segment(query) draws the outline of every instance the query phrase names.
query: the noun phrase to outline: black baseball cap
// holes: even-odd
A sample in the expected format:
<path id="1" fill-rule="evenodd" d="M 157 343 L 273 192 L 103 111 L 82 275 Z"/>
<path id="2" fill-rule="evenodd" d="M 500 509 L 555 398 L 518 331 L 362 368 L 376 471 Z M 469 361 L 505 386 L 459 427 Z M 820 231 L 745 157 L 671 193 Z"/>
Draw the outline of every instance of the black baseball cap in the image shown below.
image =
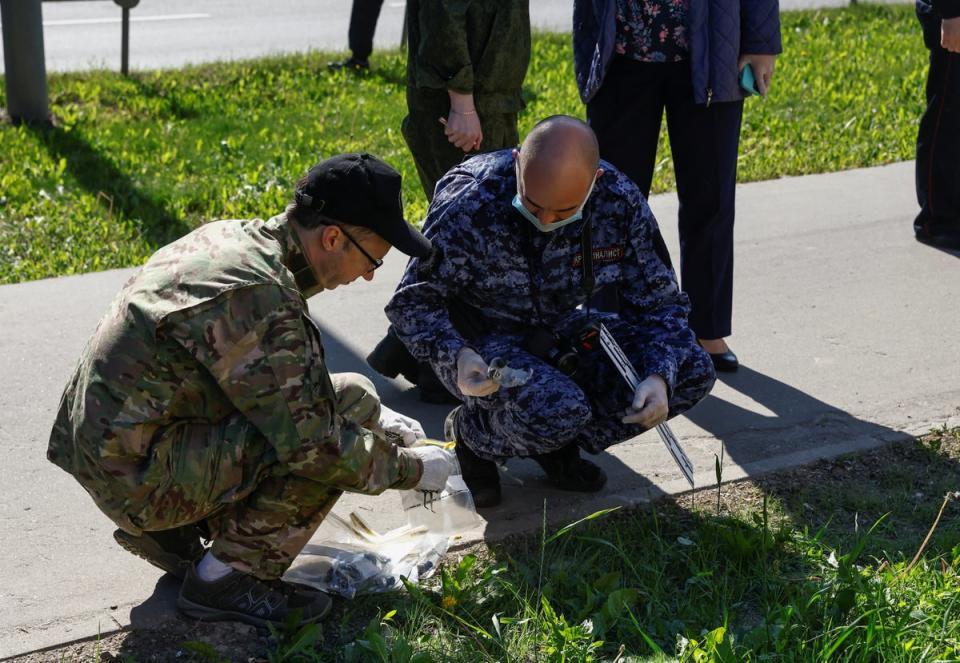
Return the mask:
<path id="1" fill-rule="evenodd" d="M 296 203 L 314 210 L 332 220 L 370 229 L 404 254 L 414 257 L 426 257 L 431 251 L 430 241 L 404 219 L 401 195 L 401 175 L 386 163 L 367 153 L 349 153 L 331 157 L 313 166 L 295 193 Z"/>

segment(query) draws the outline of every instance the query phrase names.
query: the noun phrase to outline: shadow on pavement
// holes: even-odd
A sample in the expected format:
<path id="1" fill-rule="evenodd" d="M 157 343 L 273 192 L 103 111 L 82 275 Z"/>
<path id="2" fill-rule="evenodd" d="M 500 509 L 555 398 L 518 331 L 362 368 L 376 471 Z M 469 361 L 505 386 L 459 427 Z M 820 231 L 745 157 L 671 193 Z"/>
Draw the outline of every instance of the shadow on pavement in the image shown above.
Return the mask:
<path id="1" fill-rule="evenodd" d="M 741 465 L 760 463 L 775 455 L 780 456 L 810 452 L 809 462 L 832 454 L 831 448 L 853 442 L 889 442 L 910 437 L 904 433 L 856 417 L 785 383 L 742 365 L 737 373 L 721 374 L 720 382 L 751 400 L 769 413 L 763 413 L 725 400 L 714 393 L 684 415 L 688 419 L 722 442 L 727 456 Z"/>
<path id="2" fill-rule="evenodd" d="M 796 388 L 741 365 L 739 372 L 722 376 L 723 383 L 770 412 L 765 415 L 711 395 L 685 416 L 724 443 L 727 458 L 745 466 L 763 493 L 777 499 L 796 526 L 823 531 L 824 542 L 836 546 L 852 532 L 864 532 L 887 513 L 891 515 L 874 535 L 880 546 L 895 545 L 898 533 L 908 540 L 916 539 L 918 546 L 931 522 L 921 511 L 935 509 L 960 473 L 960 465 L 947 456 L 916 444 L 909 446 L 913 435 L 856 417 Z M 780 457 L 782 472 L 775 476 L 757 476 L 768 471 L 759 452 Z M 913 504 L 914 516 L 906 517 L 902 512 L 904 499 Z M 909 556 L 914 550 L 883 549 L 887 553 L 901 552 Z M 893 450 L 891 444 L 899 442 L 909 445 Z"/>
<path id="3" fill-rule="evenodd" d="M 152 594 L 141 604 L 131 609 L 130 616 L 130 627 L 133 631 L 154 629 L 158 624 L 171 619 L 175 619 L 177 615 L 177 599 L 181 584 L 181 580 L 167 572 L 159 578 Z"/>

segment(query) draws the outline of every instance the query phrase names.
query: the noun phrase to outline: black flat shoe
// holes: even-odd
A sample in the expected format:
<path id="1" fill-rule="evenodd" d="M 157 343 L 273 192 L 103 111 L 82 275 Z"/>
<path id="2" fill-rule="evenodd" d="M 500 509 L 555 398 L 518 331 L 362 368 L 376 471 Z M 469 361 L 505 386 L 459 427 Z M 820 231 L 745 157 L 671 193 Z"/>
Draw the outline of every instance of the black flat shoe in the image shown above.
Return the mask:
<path id="1" fill-rule="evenodd" d="M 737 356 L 733 352 L 728 349 L 726 352 L 715 354 L 710 353 L 709 355 L 716 371 L 721 372 L 736 372 L 739 366 L 739 362 Z"/>
<path id="2" fill-rule="evenodd" d="M 921 243 L 938 248 L 955 251 L 960 249 L 960 231 L 952 232 L 940 230 L 929 230 L 920 228 L 915 231 L 916 240 Z"/>

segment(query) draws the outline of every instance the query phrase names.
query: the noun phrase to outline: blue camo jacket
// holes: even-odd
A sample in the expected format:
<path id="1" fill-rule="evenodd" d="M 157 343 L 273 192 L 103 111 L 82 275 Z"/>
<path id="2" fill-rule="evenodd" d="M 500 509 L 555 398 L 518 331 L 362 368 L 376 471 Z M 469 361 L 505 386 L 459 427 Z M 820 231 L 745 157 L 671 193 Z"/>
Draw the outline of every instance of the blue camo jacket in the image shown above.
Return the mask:
<path id="1" fill-rule="evenodd" d="M 457 353 L 470 343 L 452 324 L 447 303 L 458 299 L 481 313 L 486 334 L 523 337 L 535 324 L 559 331 L 583 311 L 576 310 L 584 301 L 581 237 L 583 220 L 547 233 L 538 231 L 511 206 L 517 190 L 514 159 L 509 149 L 470 158 L 448 172 L 439 182 L 422 230 L 435 248 L 426 259 L 411 259 L 396 291 L 385 310 L 399 337 L 418 360 L 430 362 L 434 367 L 455 367 Z M 584 219 L 591 219 L 595 288 L 614 286 L 619 296 L 621 318 L 634 325 L 647 342 L 642 364 L 650 374 L 663 376 L 671 394 L 677 382 L 677 366 L 690 353 L 697 351 L 695 338 L 687 323 L 689 300 L 679 289 L 674 272 L 656 253 L 656 243 L 662 244 L 656 220 L 637 186 L 608 162 L 600 162 L 604 170 L 584 208 Z"/>

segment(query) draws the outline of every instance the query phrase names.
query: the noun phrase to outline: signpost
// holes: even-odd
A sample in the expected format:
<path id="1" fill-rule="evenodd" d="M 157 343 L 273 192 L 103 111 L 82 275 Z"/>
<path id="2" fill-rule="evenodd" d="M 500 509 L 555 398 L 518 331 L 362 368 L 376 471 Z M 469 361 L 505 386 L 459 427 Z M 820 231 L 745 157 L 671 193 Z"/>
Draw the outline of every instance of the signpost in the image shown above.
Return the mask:
<path id="1" fill-rule="evenodd" d="M 49 121 L 49 113 L 44 50 L 41 0 L 0 0 L 0 15 L 6 76 L 7 113 L 13 122 L 43 123 Z M 122 9 L 121 70 L 123 75 L 129 74 L 129 38 L 130 10 L 139 4 L 139 0 L 113 0 Z"/>
<path id="2" fill-rule="evenodd" d="M 45 66 L 41 0 L 0 0 L 0 19 L 2 27 L 7 107 L 7 112 L 13 122 L 48 122 L 49 112 Z"/>

